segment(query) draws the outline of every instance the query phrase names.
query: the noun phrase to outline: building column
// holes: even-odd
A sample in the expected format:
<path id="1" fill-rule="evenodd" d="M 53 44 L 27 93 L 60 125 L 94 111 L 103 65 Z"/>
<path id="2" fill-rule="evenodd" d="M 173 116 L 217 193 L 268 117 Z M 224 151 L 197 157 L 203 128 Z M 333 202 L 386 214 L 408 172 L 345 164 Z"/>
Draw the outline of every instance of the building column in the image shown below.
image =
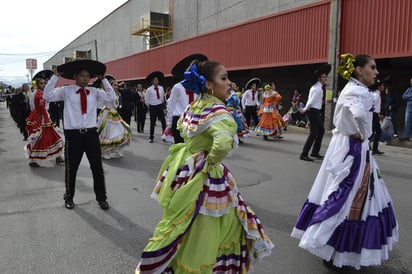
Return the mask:
<path id="1" fill-rule="evenodd" d="M 338 54 L 339 54 L 340 32 L 340 0 L 331 0 L 330 9 L 329 41 L 328 56 L 328 62 L 332 67 L 331 72 L 328 76 L 328 84 L 326 88 L 325 118 L 324 125 L 326 130 L 330 130 L 333 129 L 333 120 L 334 108 L 337 98 L 338 76 L 336 72 L 336 68 L 339 63 Z"/>

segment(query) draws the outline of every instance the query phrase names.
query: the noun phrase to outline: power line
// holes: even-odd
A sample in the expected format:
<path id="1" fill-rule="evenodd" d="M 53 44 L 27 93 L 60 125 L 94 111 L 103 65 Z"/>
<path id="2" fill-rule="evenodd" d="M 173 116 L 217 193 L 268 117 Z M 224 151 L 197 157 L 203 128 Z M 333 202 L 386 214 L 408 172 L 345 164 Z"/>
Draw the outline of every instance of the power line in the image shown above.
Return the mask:
<path id="1" fill-rule="evenodd" d="M 10 63 L 23 62 L 28 58 L 21 58 L 19 59 L 3 60 L 1 61 L 1 65 L 6 65 Z"/>
<path id="2" fill-rule="evenodd" d="M 55 53 L 54 51 L 52 52 L 48 52 L 29 54 L 28 55 L 22 54 L 4 54 L 0 53 L 0 65 L 6 66 L 7 65 L 12 63 L 23 62 L 27 59 L 28 56 L 38 58 L 46 57 L 50 56 Z"/>
<path id="3" fill-rule="evenodd" d="M 36 56 L 43 55 L 47 55 L 55 53 L 57 51 L 50 51 L 48 52 L 29 53 L 0 53 L 0 56 L 25 56 L 29 55 Z"/>

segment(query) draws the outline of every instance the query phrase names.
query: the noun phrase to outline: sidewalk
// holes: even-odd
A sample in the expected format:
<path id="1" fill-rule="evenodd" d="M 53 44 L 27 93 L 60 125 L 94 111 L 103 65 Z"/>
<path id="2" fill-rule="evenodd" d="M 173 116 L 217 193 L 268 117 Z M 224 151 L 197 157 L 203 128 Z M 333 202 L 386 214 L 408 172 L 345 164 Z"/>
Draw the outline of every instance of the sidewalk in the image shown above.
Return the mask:
<path id="1" fill-rule="evenodd" d="M 412 141 L 400 141 L 399 138 L 395 138 L 388 140 L 386 145 L 391 146 L 401 147 L 408 148 L 412 149 Z M 293 125 L 288 125 L 287 127 L 287 131 L 295 132 L 308 133 L 309 133 L 309 129 L 308 128 L 304 128 Z M 330 137 L 332 136 L 332 131 L 330 130 L 326 130 L 324 134 Z"/>

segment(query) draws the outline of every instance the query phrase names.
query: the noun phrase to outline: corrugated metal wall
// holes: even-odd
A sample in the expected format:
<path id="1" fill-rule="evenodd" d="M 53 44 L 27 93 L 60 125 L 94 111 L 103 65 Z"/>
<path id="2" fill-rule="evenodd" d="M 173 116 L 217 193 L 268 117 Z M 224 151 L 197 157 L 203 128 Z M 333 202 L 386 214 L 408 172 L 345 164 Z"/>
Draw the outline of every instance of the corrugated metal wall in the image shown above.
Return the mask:
<path id="1" fill-rule="evenodd" d="M 351 52 L 355 54 L 363 53 L 368 54 L 376 58 L 384 58 L 410 56 L 412 55 L 412 0 L 342 0 L 341 41 L 341 52 Z"/>
<path id="2" fill-rule="evenodd" d="M 202 35 L 189 39 L 183 40 L 120 59 L 107 63 L 108 71 L 123 80 L 144 78 L 148 74 L 155 70 L 161 70 L 167 75 L 176 62 L 187 55 L 196 52 L 206 53 L 210 59 L 222 62 L 228 70 L 235 70 L 281 66 L 299 64 L 305 64 L 326 62 L 328 55 L 328 47 L 330 0 L 325 0 L 309 5 L 246 22 L 238 25 Z"/>

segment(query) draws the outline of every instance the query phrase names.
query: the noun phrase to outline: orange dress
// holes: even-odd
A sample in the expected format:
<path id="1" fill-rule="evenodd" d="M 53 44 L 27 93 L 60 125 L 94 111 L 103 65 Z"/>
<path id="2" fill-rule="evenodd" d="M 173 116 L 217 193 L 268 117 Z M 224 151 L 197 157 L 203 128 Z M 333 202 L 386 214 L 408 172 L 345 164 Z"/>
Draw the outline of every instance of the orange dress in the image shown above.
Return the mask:
<path id="1" fill-rule="evenodd" d="M 285 123 L 277 108 L 277 106 L 283 97 L 277 92 L 271 90 L 269 91 L 265 91 L 263 95 L 263 104 L 258 112 L 258 116 L 260 116 L 260 121 L 255 129 L 255 132 L 260 135 L 267 136 L 278 136 L 280 133 L 280 129 L 285 127 Z"/>

